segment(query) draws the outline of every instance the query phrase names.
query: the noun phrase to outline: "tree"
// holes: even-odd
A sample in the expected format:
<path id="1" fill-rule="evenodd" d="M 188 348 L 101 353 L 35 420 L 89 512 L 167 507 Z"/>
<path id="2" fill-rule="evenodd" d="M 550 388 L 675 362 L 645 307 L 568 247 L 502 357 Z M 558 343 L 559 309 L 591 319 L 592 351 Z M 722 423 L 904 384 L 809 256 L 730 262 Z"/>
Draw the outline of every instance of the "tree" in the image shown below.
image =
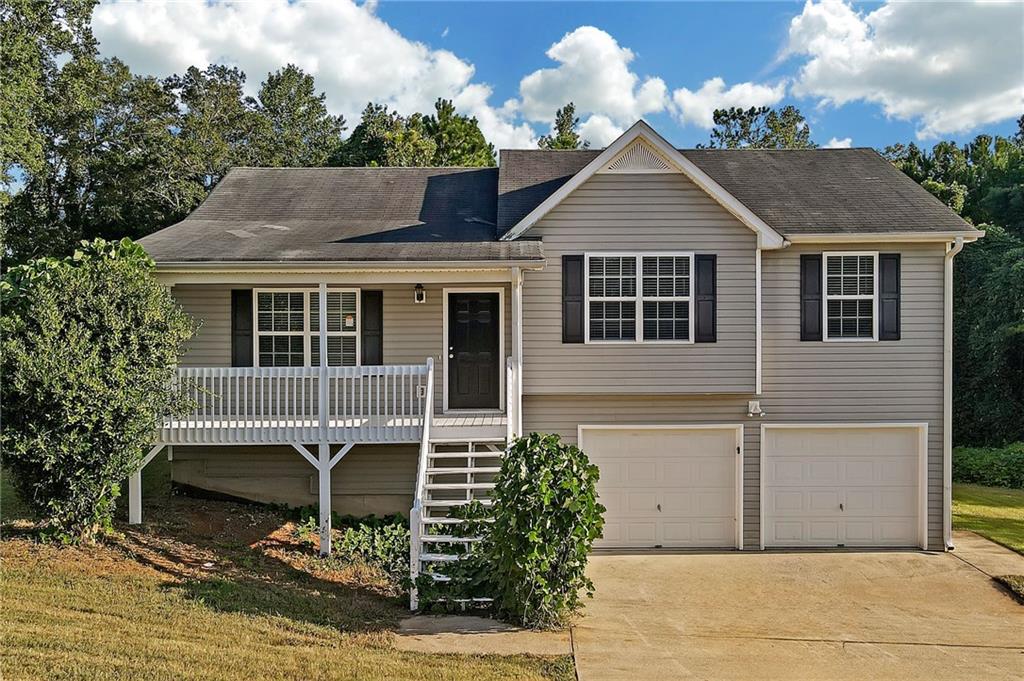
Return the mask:
<path id="1" fill-rule="evenodd" d="M 589 148 L 589 142 L 583 141 L 577 131 L 579 123 L 579 118 L 575 116 L 575 104 L 570 102 L 556 111 L 553 134 L 545 135 L 541 137 L 538 144 L 539 148 L 556 150 L 561 149 L 584 149 Z"/>
<path id="2" fill-rule="evenodd" d="M 187 147 L 175 133 L 179 117 L 178 103 L 172 92 L 154 78 L 134 76 L 121 61 L 82 58 L 66 64 L 48 85 L 48 102 L 35 123 L 44 136 L 44 165 L 36 171 L 26 174 L 23 188 L 14 198 L 8 213 L 6 241 L 8 261 L 16 263 L 44 255 L 62 256 L 70 253 L 81 239 L 136 237 L 155 231 L 185 216 L 206 194 L 187 158 Z"/>
<path id="3" fill-rule="evenodd" d="M 369 166 L 419 167 L 430 166 L 437 150 L 436 144 L 426 131 L 422 114 L 417 113 L 404 117 L 382 105 L 370 103 L 364 110 L 360 122 L 332 159 L 332 165 L 356 167 Z"/>
<path id="4" fill-rule="evenodd" d="M 715 126 L 711 133 L 707 147 L 732 149 L 745 148 L 786 149 L 800 149 L 817 148 L 816 144 L 810 141 L 810 129 L 800 111 L 792 106 L 786 106 L 780 111 L 765 106 L 761 107 L 718 109 L 714 111 L 713 118 Z"/>
<path id="5" fill-rule="evenodd" d="M 46 135 L 36 124 L 36 119 L 48 105 L 48 84 L 60 70 L 58 58 L 72 62 L 83 57 L 90 58 L 95 52 L 95 43 L 90 26 L 92 10 L 97 0 L 6 0 L 0 7 L 0 184 L 7 185 L 13 180 L 12 173 L 16 167 L 25 172 L 38 172 L 44 165 Z M 11 194 L 5 189 L 0 195 L 0 208 L 6 203 Z"/>
<path id="6" fill-rule="evenodd" d="M 194 333 L 195 324 L 174 302 L 168 290 L 152 276 L 153 264 L 140 246 L 126 239 L 115 244 L 96 240 L 64 260 L 42 259 L 9 270 L 0 282 L 1 317 L 0 360 L 4 377 L 1 442 L 16 490 L 44 521 L 45 533 L 66 542 L 90 540 L 109 528 L 121 482 L 135 472 L 152 441 L 159 419 L 189 407 L 182 394 L 169 389 L 183 344 Z"/>
<path id="7" fill-rule="evenodd" d="M 314 78 L 290 63 L 274 73 L 270 73 L 262 84 L 256 101 L 252 103 L 255 111 L 266 119 L 268 126 L 261 131 L 258 153 L 260 165 L 276 167 L 304 167 L 325 165 L 342 144 L 341 134 L 345 128 L 344 117 L 328 114 L 325 93 L 316 94 Z"/>
<path id="8" fill-rule="evenodd" d="M 1024 135 L 1008 138 L 980 135 L 964 146 L 942 141 L 926 152 L 912 143 L 891 145 L 882 152 L 893 164 L 973 224 L 987 231 L 987 237 L 965 249 L 955 260 L 954 283 L 954 437 L 958 444 L 999 445 L 1024 438 L 1024 421 L 1018 417 L 1024 410 Z"/>
<path id="9" fill-rule="evenodd" d="M 439 98 L 435 104 L 435 114 L 426 116 L 423 120 L 424 131 L 435 143 L 435 151 L 430 165 L 438 166 L 491 167 L 496 166 L 495 149 L 485 138 L 479 126 L 476 118 L 457 114 L 452 101 Z"/>
<path id="10" fill-rule="evenodd" d="M 175 96 L 179 104 L 180 114 L 174 126 L 181 142 L 184 162 L 204 192 L 209 192 L 232 165 L 255 166 L 264 164 L 258 149 L 258 141 L 270 137 L 270 125 L 265 117 L 254 111 L 250 98 L 244 97 L 243 90 L 246 77 L 239 69 L 220 65 L 210 65 L 204 71 L 192 66 L 181 76 L 175 75 L 165 79 L 164 87 Z"/>

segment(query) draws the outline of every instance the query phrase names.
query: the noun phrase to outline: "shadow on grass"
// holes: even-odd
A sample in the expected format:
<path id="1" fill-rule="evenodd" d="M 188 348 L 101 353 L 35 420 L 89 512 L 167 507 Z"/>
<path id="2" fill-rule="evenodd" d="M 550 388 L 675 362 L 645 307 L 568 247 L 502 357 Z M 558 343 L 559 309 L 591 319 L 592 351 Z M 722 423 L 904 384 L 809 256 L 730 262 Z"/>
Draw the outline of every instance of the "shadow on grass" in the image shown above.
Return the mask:
<path id="1" fill-rule="evenodd" d="M 356 566 L 349 570 L 335 558 L 329 561 L 318 558 L 314 548 L 295 539 L 290 522 L 281 513 L 261 506 L 191 498 L 175 495 L 148 508 L 149 521 L 140 528 L 126 526 L 123 547 L 136 561 L 170 577 L 163 588 L 173 590 L 211 610 L 255 616 L 279 617 L 297 622 L 330 627 L 349 633 L 371 633 L 395 628 L 405 609 L 383 579 L 371 579 Z"/>
<path id="2" fill-rule="evenodd" d="M 403 602 L 383 578 L 359 565 L 349 566 L 339 559 L 321 560 L 313 547 L 296 539 L 289 520 L 280 512 L 263 505 L 193 498 L 172 491 L 168 464 L 158 458 L 143 471 L 144 525 L 127 526 L 126 497 L 120 498 L 114 524 L 121 535 L 102 542 L 123 552 L 125 558 L 165 576 L 161 588 L 179 594 L 213 611 L 282 618 L 298 623 L 324 626 L 351 633 L 373 633 L 395 628 L 405 612 Z M 3 537 L 38 540 L 38 528 L 26 516 L 6 475 L 0 476 L 0 495 L 7 511 L 2 518 Z"/>

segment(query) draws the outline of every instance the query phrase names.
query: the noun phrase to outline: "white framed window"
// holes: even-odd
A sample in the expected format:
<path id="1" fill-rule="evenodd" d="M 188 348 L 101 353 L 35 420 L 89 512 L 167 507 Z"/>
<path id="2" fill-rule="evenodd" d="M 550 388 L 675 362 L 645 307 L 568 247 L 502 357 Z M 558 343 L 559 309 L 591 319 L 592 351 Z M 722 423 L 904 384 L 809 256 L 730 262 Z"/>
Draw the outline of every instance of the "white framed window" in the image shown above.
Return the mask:
<path id="1" fill-rule="evenodd" d="M 825 252 L 822 260 L 824 297 L 823 316 L 824 340 L 829 341 L 878 341 L 878 252 Z"/>
<path id="2" fill-rule="evenodd" d="M 587 343 L 693 343 L 693 302 L 692 293 L 693 254 L 686 252 L 655 252 L 651 253 L 587 253 L 585 257 L 586 278 L 585 295 L 585 339 Z"/>
<path id="3" fill-rule="evenodd" d="M 254 317 L 256 367 L 319 366 L 320 359 L 319 314 L 319 291 L 315 289 L 256 289 L 254 293 Z M 327 366 L 357 366 L 360 362 L 360 330 L 361 318 L 359 289 L 329 289 L 327 295 Z"/>

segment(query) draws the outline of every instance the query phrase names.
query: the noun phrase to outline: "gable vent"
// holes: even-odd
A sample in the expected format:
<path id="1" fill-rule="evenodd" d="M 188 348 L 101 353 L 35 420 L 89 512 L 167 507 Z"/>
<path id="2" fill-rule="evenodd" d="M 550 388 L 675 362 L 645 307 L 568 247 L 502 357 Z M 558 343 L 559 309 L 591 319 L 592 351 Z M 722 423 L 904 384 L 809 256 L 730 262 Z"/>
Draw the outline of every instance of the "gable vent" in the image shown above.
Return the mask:
<path id="1" fill-rule="evenodd" d="M 636 141 L 625 150 L 603 169 L 604 172 L 615 173 L 648 173 L 679 172 L 671 165 L 657 152 L 646 144 L 640 141 Z"/>

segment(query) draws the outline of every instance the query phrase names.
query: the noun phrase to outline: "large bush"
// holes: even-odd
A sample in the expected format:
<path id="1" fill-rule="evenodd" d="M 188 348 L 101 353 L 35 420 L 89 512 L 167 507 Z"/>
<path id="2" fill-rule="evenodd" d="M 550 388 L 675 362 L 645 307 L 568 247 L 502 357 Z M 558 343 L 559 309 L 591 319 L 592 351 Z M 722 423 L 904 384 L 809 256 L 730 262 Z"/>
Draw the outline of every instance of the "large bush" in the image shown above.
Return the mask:
<path id="1" fill-rule="evenodd" d="M 978 448 L 958 447 L 953 450 L 953 480 L 957 482 L 1009 488 L 1024 489 L 1024 441 L 1004 448 Z"/>
<path id="2" fill-rule="evenodd" d="M 121 483 L 135 470 L 154 439 L 154 430 L 161 416 L 188 408 L 182 395 L 169 389 L 182 344 L 193 334 L 196 326 L 152 275 L 153 263 L 140 246 L 127 239 L 112 244 L 98 239 L 64 260 L 40 259 L 8 271 L 0 283 L 3 388 L 1 441 L 5 463 L 20 494 L 44 521 L 45 532 L 69 543 L 92 538 L 109 527 Z"/>
<path id="3" fill-rule="evenodd" d="M 560 627 L 581 608 L 581 593 L 592 595 L 594 586 L 585 573 L 588 556 L 594 541 L 602 535 L 604 507 L 598 503 L 596 487 L 600 472 L 576 446 L 563 443 L 557 435 L 532 434 L 514 441 L 504 456 L 492 496 L 495 505 L 487 510 L 478 503 L 462 507 L 460 515 L 471 520 L 465 532 L 482 537 L 463 560 L 442 566 L 453 582 L 431 585 L 429 578 L 419 579 L 425 602 L 433 598 L 461 599 L 485 597 L 493 598 L 493 609 L 498 616 L 524 626 L 540 628 Z"/>

